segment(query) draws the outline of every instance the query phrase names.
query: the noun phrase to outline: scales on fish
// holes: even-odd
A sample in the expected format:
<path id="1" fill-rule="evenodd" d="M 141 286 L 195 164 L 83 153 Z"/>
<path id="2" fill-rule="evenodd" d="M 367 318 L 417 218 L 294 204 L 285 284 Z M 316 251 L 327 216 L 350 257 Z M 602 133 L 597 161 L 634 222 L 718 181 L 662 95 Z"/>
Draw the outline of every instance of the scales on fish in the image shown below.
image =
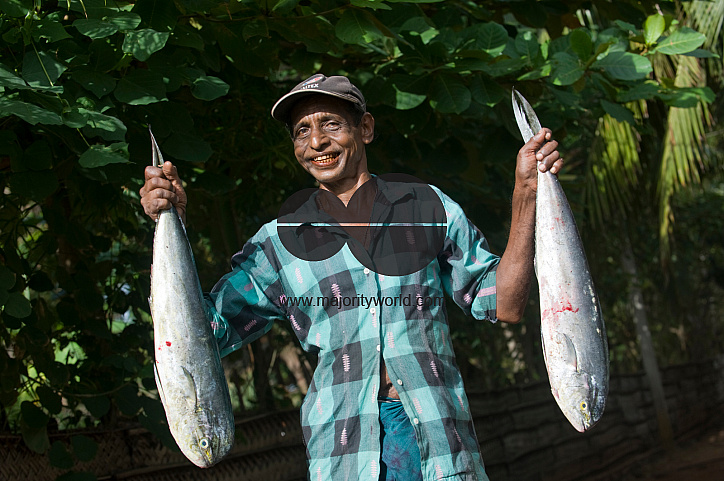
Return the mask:
<path id="1" fill-rule="evenodd" d="M 164 408 L 171 433 L 183 454 L 196 465 L 203 468 L 212 466 L 228 452 L 234 441 L 234 420 L 228 387 L 221 364 L 218 346 L 205 310 L 203 296 L 191 249 L 184 226 L 175 208 L 159 212 L 154 235 L 150 306 L 154 327 L 154 368 L 158 390 Z M 153 166 L 163 166 L 163 158 L 149 126 L 153 155 Z"/>
<path id="2" fill-rule="evenodd" d="M 538 172 L 536 202 L 535 247 L 535 268 L 539 286 L 541 317 L 541 337 L 545 361 L 552 392 L 563 414 L 578 431 L 585 432 L 599 421 L 604 411 L 609 386 L 609 358 L 605 326 L 582 244 L 568 201 L 556 176 L 548 171 Z M 531 105 L 513 88 L 512 102 L 516 120 L 525 142 L 541 130 L 541 125 Z"/>

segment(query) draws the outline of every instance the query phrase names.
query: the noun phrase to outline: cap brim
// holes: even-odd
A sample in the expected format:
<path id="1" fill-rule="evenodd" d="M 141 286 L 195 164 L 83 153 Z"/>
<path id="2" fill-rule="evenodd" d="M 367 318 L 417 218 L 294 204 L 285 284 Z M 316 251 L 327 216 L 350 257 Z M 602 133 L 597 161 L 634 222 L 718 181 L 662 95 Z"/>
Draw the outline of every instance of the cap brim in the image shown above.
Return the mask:
<path id="1" fill-rule="evenodd" d="M 327 95 L 339 98 L 347 101 L 353 104 L 359 108 L 365 109 L 354 96 L 321 90 L 315 89 L 308 89 L 304 90 L 299 90 L 288 93 L 279 99 L 272 108 L 271 113 L 272 117 L 277 120 L 289 124 L 291 112 L 294 104 L 298 102 L 301 98 L 312 95 Z"/>

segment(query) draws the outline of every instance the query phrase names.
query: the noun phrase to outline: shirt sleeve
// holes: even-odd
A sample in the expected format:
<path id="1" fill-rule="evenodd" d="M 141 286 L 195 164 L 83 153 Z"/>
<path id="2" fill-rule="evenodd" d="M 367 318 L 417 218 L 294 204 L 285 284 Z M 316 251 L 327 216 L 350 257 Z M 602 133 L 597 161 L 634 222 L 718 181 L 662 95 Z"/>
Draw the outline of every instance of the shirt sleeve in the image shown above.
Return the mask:
<path id="1" fill-rule="evenodd" d="M 283 294 L 282 286 L 279 274 L 280 265 L 269 237 L 263 228 L 258 234 L 244 245 L 241 251 L 234 255 L 231 260 L 232 271 L 220 279 L 209 294 L 205 295 L 207 313 L 219 344 L 220 352 L 222 357 L 259 338 L 270 330 L 275 319 L 284 319 L 285 313 L 281 301 Z"/>
<path id="2" fill-rule="evenodd" d="M 447 219 L 447 233 L 438 258 L 441 268 L 441 276 L 444 289 L 465 313 L 481 320 L 497 321 L 496 306 L 496 271 L 500 258 L 490 252 L 487 241 L 479 229 L 468 220 L 460 206 L 442 192 L 436 189 L 442 199 Z"/>

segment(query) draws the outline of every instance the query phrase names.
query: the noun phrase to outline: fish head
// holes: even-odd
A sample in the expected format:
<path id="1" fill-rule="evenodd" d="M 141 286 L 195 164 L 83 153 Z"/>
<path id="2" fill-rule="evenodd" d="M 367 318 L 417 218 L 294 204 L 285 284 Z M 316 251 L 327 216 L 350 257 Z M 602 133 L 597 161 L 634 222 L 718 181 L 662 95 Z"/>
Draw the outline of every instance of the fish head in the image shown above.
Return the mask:
<path id="1" fill-rule="evenodd" d="M 212 466 L 225 456 L 233 444 L 233 430 L 230 434 L 225 427 L 218 426 L 213 415 L 209 415 L 205 409 L 201 409 L 188 418 L 187 429 L 183 430 L 186 434 L 177 444 L 186 457 L 197 466 L 201 468 L 207 468 Z"/>
<path id="2" fill-rule="evenodd" d="M 585 372 L 577 372 L 569 375 L 560 388 L 554 395 L 564 415 L 576 430 L 580 432 L 585 432 L 596 424 L 602 416 L 605 403 L 606 394 L 595 377 Z"/>

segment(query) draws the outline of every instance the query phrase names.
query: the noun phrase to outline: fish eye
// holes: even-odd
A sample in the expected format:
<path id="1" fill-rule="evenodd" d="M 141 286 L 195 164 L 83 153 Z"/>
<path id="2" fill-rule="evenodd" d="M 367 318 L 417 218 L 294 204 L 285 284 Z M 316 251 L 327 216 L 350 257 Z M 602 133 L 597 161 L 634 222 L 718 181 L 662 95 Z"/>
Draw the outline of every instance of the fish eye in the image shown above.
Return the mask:
<path id="1" fill-rule="evenodd" d="M 580 407 L 583 411 L 584 410 L 587 408 L 587 404 L 584 400 L 583 402 L 581 402 Z"/>
<path id="2" fill-rule="evenodd" d="M 199 442 L 200 447 L 203 449 L 207 449 L 209 446 L 209 442 L 207 438 L 202 438 Z"/>

